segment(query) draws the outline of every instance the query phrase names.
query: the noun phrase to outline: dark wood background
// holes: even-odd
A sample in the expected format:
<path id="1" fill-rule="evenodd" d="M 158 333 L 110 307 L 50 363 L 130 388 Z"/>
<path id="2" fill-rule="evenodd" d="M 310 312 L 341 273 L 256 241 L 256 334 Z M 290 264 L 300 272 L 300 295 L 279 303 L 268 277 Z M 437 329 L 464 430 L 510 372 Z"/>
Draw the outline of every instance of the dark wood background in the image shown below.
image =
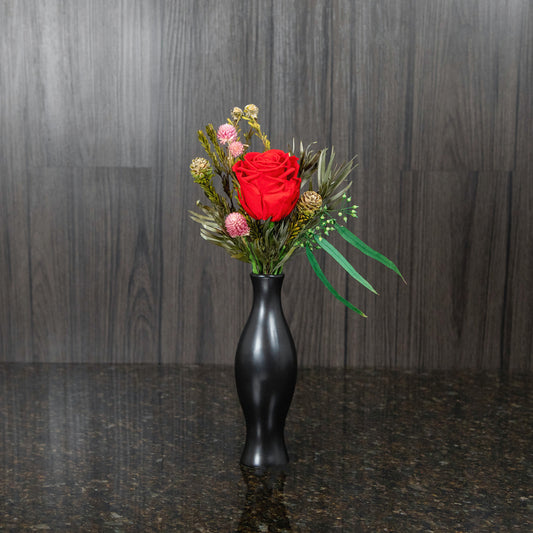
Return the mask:
<path id="1" fill-rule="evenodd" d="M 234 105 L 257 104 L 273 145 L 284 149 L 293 138 L 334 147 L 341 158 L 359 155 L 352 196 L 360 209 L 350 228 L 397 263 L 408 281 L 406 286 L 387 270 L 345 249 L 354 263 L 380 290 L 378 298 L 352 283 L 330 261 L 320 258 L 330 280 L 370 316 L 365 320 L 344 309 L 317 281 L 303 256 L 287 267 L 283 303 L 298 347 L 300 365 L 436 368 L 499 368 L 531 371 L 533 342 L 533 159 L 531 154 L 533 94 L 533 4 L 528 0 L 318 0 L 314 1 L 0 0 L 0 361 L 93 362 L 232 363 L 236 343 L 252 302 L 247 265 L 230 260 L 222 250 L 205 243 L 187 213 L 201 195 L 187 173 L 190 159 L 201 154 L 195 131 L 209 122 L 222 123 Z"/>

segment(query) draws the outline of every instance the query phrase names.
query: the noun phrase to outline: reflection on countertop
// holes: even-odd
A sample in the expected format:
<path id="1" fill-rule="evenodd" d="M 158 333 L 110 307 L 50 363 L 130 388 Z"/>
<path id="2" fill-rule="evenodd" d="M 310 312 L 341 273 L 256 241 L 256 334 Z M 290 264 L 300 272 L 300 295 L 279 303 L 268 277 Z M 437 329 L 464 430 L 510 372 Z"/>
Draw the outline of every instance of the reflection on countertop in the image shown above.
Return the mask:
<path id="1" fill-rule="evenodd" d="M 175 531 L 194 532 L 475 531 L 533 531 L 533 409 L 531 376 L 498 374 L 317 369 L 300 370 L 293 403 L 287 420 L 286 440 L 292 462 L 284 472 L 258 472 L 238 466 L 244 436 L 244 424 L 234 385 L 232 367 L 216 367 L 0 364 L 0 531 Z"/>

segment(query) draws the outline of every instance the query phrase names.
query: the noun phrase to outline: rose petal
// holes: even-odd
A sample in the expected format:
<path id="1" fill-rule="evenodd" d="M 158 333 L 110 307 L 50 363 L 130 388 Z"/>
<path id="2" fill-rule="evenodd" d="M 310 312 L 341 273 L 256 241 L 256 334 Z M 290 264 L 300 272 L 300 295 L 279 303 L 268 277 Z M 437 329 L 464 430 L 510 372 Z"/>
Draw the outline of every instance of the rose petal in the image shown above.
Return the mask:
<path id="1" fill-rule="evenodd" d="M 299 169 L 298 158 L 279 150 L 273 149 L 262 153 L 254 152 L 248 152 L 242 159 L 235 163 L 233 169 L 240 185 L 239 199 L 242 206 L 249 215 L 256 219 L 266 219 L 270 218 L 274 221 L 278 221 L 290 214 L 298 201 L 300 191 L 301 179 L 297 176 Z"/>

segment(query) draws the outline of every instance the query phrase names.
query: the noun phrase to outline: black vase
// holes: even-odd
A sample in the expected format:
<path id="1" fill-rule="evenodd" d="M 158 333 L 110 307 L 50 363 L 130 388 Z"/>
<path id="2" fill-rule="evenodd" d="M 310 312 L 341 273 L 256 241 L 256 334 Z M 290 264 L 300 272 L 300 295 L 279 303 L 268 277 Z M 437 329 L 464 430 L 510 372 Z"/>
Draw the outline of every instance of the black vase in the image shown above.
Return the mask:
<path id="1" fill-rule="evenodd" d="M 246 440 L 240 463 L 250 467 L 282 466 L 290 462 L 284 440 L 284 426 L 296 383 L 297 367 L 296 351 L 293 339 L 282 310 L 281 301 L 281 291 L 284 275 L 261 275 L 251 274 L 253 289 L 253 304 L 250 315 L 238 343 L 235 362 L 235 374 L 237 390 L 246 423 Z"/>

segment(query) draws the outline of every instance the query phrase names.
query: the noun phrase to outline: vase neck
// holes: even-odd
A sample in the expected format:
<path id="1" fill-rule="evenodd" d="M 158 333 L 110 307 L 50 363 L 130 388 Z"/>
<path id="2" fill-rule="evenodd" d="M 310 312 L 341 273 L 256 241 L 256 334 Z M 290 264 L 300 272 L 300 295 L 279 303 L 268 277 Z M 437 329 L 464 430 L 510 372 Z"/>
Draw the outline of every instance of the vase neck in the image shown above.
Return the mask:
<path id="1" fill-rule="evenodd" d="M 267 275 L 251 274 L 250 276 L 252 281 L 254 300 L 255 303 L 261 302 L 270 304 L 281 303 L 281 291 L 284 275 Z"/>

